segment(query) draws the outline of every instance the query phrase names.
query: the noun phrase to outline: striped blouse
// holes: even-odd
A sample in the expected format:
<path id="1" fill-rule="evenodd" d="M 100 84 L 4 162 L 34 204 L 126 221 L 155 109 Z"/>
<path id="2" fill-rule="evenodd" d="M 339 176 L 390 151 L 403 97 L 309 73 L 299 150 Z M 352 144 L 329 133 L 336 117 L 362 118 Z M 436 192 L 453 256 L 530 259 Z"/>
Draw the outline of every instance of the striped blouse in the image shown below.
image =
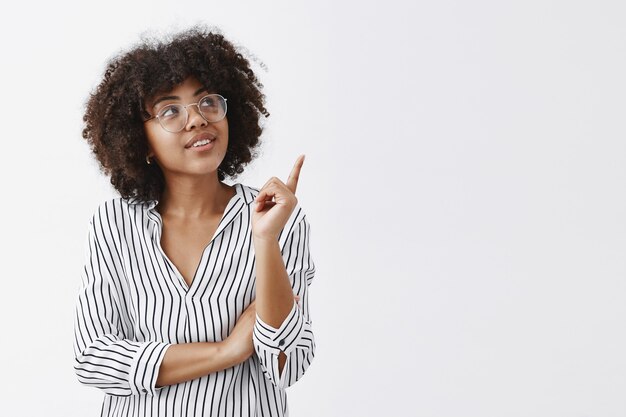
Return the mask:
<path id="1" fill-rule="evenodd" d="M 254 354 L 245 361 L 230 368 L 182 383 L 156 387 L 159 368 L 168 347 L 173 344 L 196 342 L 215 342 L 225 340 L 233 329 L 239 317 L 255 298 L 255 254 L 251 231 L 251 215 L 259 189 L 236 183 L 236 195 L 231 198 L 212 238 L 203 253 L 191 284 L 187 283 L 161 247 L 162 219 L 155 207 L 159 201 L 116 198 L 108 200 L 98 206 L 89 223 L 82 280 L 76 302 L 74 333 L 75 372 L 81 384 L 100 388 L 105 394 L 100 416 L 289 416 L 286 389 L 302 377 L 314 357 L 315 345 L 308 305 L 308 289 L 316 269 L 309 250 L 310 226 L 303 209 L 297 205 L 279 237 L 279 244 L 293 291 L 301 297 L 278 329 L 262 321 L 257 313 L 253 331 Z M 282 374 L 278 373 L 278 357 L 281 350 L 287 358 Z"/>

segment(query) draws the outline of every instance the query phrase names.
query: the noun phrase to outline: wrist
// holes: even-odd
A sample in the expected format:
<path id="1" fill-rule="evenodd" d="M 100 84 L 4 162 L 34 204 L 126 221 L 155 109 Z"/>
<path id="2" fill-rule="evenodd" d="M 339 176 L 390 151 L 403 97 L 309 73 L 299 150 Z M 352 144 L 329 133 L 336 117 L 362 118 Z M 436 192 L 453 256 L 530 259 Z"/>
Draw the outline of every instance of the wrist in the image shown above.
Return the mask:
<path id="1" fill-rule="evenodd" d="M 278 242 L 278 236 L 276 235 L 272 236 L 254 235 L 253 233 L 252 237 L 255 244 L 262 244 Z"/>

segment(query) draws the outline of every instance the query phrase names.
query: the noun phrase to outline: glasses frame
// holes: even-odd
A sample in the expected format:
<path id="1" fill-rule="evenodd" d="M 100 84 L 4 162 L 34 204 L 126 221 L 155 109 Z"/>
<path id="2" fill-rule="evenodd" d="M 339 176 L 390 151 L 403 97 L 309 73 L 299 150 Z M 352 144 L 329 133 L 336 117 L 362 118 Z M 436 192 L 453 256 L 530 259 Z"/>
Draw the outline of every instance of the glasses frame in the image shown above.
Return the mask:
<path id="1" fill-rule="evenodd" d="M 212 94 L 208 94 L 199 99 L 198 102 L 185 105 L 177 104 L 172 103 L 165 106 L 158 111 L 157 114 L 145 120 L 144 119 L 144 123 L 156 118 L 159 122 L 160 126 L 166 131 L 172 133 L 177 133 L 183 130 L 187 124 L 189 119 L 189 111 L 186 109 L 191 106 L 197 106 L 198 112 L 204 120 L 210 123 L 215 123 L 223 120 L 226 115 L 227 111 L 227 99 L 221 95 L 216 93 Z M 182 106 L 185 112 L 185 121 L 182 126 L 182 128 L 176 131 L 172 131 L 165 128 L 159 116 L 159 113 L 171 106 Z M 212 96 L 217 96 L 221 98 L 224 102 L 224 114 L 219 120 L 210 121 L 205 117 L 203 113 L 199 108 L 199 103 L 208 97 Z"/>

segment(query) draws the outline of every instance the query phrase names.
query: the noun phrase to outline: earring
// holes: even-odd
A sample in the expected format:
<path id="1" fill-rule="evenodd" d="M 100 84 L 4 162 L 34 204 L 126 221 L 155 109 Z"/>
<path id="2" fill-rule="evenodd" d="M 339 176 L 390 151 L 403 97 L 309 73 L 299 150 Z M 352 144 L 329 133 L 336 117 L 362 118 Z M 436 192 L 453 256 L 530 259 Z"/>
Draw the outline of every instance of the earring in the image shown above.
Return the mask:
<path id="1" fill-rule="evenodd" d="M 151 156 L 146 156 L 146 162 L 147 164 L 151 164 L 150 157 Z"/>

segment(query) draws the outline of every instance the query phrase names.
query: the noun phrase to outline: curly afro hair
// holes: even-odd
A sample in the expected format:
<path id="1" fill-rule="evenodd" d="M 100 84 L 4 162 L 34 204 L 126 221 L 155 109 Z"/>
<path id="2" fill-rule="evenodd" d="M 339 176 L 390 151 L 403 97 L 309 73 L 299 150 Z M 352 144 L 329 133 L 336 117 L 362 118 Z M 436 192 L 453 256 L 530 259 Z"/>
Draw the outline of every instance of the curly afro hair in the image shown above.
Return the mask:
<path id="1" fill-rule="evenodd" d="M 252 71 L 248 59 L 216 29 L 208 29 L 201 26 L 195 26 L 162 40 L 143 40 L 131 50 L 109 60 L 101 82 L 87 99 L 82 137 L 87 140 L 100 165 L 100 170 L 110 178 L 111 183 L 123 198 L 133 198 L 145 201 L 160 198 L 165 186 L 164 176 L 158 164 L 146 164 L 146 156 L 149 149 L 143 123 L 149 116 L 143 104 L 159 93 L 169 91 L 190 76 L 195 76 L 207 89 L 219 92 L 228 99 L 229 142 L 227 152 L 218 169 L 218 177 L 221 182 L 227 175 L 235 179 L 243 171 L 243 167 L 258 155 L 255 151 L 263 129 L 259 123 L 261 115 L 269 118 L 269 112 L 264 108 L 265 98 L 261 91 L 263 86 Z"/>

